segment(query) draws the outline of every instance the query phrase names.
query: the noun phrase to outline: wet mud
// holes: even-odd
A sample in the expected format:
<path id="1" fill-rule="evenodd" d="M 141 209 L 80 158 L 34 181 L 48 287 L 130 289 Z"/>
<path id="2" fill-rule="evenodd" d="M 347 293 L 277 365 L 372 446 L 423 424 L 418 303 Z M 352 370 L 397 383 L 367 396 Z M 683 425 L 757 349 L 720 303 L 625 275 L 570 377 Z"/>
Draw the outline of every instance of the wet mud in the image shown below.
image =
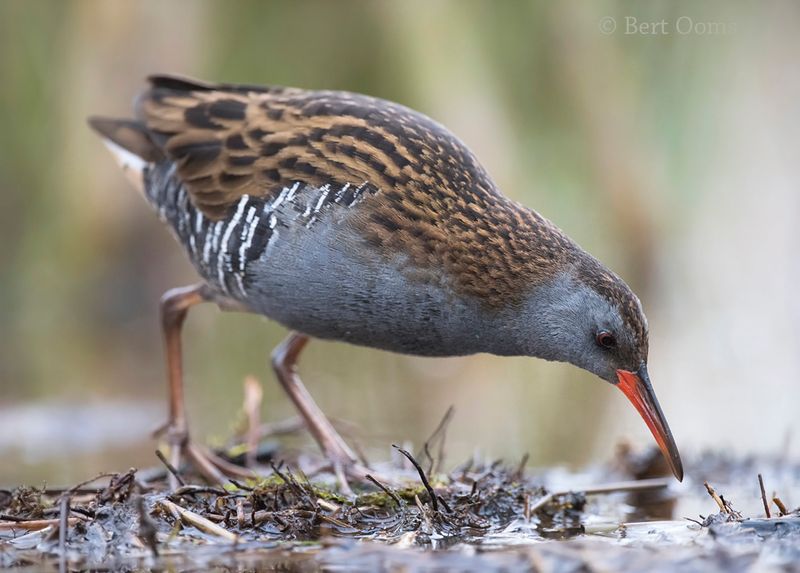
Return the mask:
<path id="1" fill-rule="evenodd" d="M 800 568 L 800 508 L 791 505 L 800 490 L 800 465 L 777 459 L 742 459 L 708 452 L 687 463 L 687 481 L 680 485 L 665 476 L 658 456 L 650 451 L 638 454 L 622 447 L 617 458 L 608 464 L 579 473 L 559 469 L 525 470 L 522 465 L 470 460 L 448 473 L 433 473 L 433 459 L 424 469 L 411 454 L 374 468 L 376 477 L 352 485 L 353 495 L 343 495 L 333 476 L 297 459 L 292 465 L 273 462 L 268 476 L 260 479 L 233 480 L 222 487 L 205 485 L 189 472 L 182 477 L 186 484 L 170 492 L 163 468 L 116 474 L 64 489 L 24 487 L 0 491 L 0 566 L 24 570 L 121 570 L 318 571 L 576 571 L 599 570 L 634 571 L 791 571 Z M 779 490 L 760 495 L 758 473 Z M 270 449 L 272 459 L 281 452 Z"/>

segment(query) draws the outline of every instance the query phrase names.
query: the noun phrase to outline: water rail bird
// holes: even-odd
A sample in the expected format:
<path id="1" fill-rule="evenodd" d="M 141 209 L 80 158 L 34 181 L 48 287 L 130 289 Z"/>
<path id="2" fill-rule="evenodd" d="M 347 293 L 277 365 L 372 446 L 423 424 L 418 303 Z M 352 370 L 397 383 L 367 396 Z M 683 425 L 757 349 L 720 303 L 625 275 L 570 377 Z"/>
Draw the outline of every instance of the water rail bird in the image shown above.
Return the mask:
<path id="1" fill-rule="evenodd" d="M 213 466 L 189 440 L 182 379 L 181 328 L 189 308 L 201 302 L 268 316 L 292 331 L 271 355 L 275 373 L 327 458 L 339 469 L 356 466 L 357 458 L 308 393 L 296 372 L 297 359 L 310 338 L 330 339 L 401 353 L 429 356 L 455 356 L 484 353 L 527 356 L 572 363 L 622 390 L 641 414 L 678 480 L 684 475 L 679 453 L 648 376 L 648 326 L 640 301 L 625 282 L 539 214 L 505 197 L 473 154 L 451 131 L 424 115 L 393 102 L 349 92 L 205 83 L 175 76 L 156 75 L 135 102 L 135 119 L 89 118 L 90 125 L 100 134 L 129 178 L 176 236 L 202 279 L 198 285 L 167 291 L 160 304 L 171 401 L 167 432 L 176 466 L 184 452 L 213 476 Z"/>

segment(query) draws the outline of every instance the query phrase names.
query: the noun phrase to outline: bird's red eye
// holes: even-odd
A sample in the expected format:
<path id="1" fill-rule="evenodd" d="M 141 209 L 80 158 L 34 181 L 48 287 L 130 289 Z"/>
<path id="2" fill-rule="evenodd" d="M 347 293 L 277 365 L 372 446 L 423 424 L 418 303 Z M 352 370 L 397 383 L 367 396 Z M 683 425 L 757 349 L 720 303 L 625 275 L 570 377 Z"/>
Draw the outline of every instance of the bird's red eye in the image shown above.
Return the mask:
<path id="1" fill-rule="evenodd" d="M 616 347 L 616 340 L 613 334 L 607 331 L 599 331 L 596 336 L 596 341 L 598 345 L 604 348 L 609 349 Z"/>

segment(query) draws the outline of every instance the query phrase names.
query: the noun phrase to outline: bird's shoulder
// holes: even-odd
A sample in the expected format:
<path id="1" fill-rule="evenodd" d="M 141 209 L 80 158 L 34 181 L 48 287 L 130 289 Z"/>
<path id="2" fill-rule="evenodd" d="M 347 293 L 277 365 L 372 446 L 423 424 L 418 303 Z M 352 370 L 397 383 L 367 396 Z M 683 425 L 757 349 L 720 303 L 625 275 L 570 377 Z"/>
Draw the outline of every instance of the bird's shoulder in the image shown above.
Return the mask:
<path id="1" fill-rule="evenodd" d="M 488 306 L 503 306 L 524 296 L 528 289 L 566 265 L 576 246 L 546 219 L 503 196 L 473 153 L 449 130 L 423 114 L 393 102 L 350 92 L 202 83 L 169 76 L 156 76 L 137 102 L 137 113 L 150 137 L 174 167 L 174 172 L 195 206 L 211 221 L 230 218 L 245 196 L 272 202 L 309 195 L 314 214 L 329 203 L 351 205 L 349 223 L 373 249 L 391 259 L 397 256 L 434 280 L 446 280 L 461 294 L 476 297 Z M 316 192 L 294 194 L 298 187 Z"/>
<path id="2" fill-rule="evenodd" d="M 188 191 L 195 206 L 211 219 L 223 218 L 243 195 L 271 198 L 297 182 L 318 188 L 350 186 L 388 193 L 387 201 L 410 202 L 436 211 L 459 199 L 459 195 L 497 194 L 494 184 L 468 148 L 451 132 L 423 114 L 386 100 L 350 92 L 225 84 L 207 84 L 170 76 L 154 76 L 138 100 L 137 113 L 154 141 L 177 167 L 176 174 Z"/>

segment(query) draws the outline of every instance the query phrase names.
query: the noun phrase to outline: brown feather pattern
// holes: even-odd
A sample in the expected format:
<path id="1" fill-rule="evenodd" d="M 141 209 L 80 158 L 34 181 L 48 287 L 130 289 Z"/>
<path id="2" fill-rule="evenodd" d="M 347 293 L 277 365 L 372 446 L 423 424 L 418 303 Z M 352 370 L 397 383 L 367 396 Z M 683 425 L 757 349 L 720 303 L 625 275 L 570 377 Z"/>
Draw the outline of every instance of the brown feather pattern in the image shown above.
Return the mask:
<path id="1" fill-rule="evenodd" d="M 270 198 L 295 181 L 317 186 L 364 185 L 372 192 L 354 211 L 351 221 L 371 244 L 391 258 L 401 253 L 422 279 L 449 281 L 457 293 L 478 298 L 487 307 L 500 308 L 519 303 L 531 287 L 569 267 L 613 301 L 621 303 L 623 315 L 641 336 L 647 327 L 640 323 L 636 299 L 621 280 L 578 247 L 548 220 L 503 196 L 469 149 L 445 128 L 420 113 L 387 101 L 345 92 L 201 84 L 171 77 L 154 77 L 151 89 L 139 97 L 138 112 L 157 143 L 174 162 L 195 206 L 214 221 L 224 218 L 242 195 Z"/>

